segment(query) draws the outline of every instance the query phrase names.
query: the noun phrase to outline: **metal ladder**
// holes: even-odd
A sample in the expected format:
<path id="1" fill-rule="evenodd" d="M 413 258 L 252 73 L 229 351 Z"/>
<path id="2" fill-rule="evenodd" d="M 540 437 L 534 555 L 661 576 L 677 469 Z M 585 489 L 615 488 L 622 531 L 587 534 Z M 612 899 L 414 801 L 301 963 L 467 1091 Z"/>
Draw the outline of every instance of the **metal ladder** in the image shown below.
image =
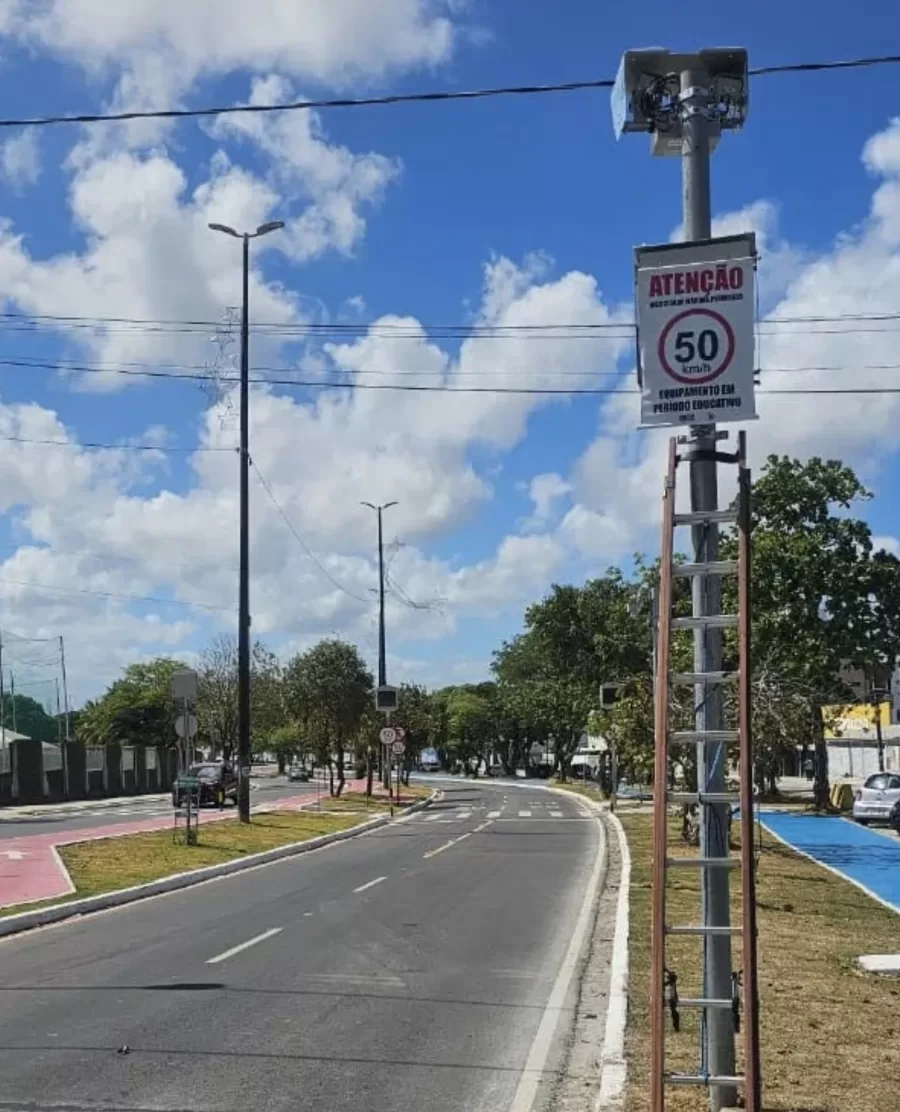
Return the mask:
<path id="1" fill-rule="evenodd" d="M 750 671 L 750 474 L 746 464 L 746 437 L 741 431 L 736 454 L 715 453 L 717 461 L 737 464 L 739 481 L 737 509 L 675 514 L 676 477 L 679 460 L 675 438 L 670 440 L 668 469 L 663 504 L 662 552 L 660 570 L 655 731 L 651 951 L 651 1112 L 665 1112 L 667 1086 L 700 1086 L 717 1090 L 743 1088 L 745 1112 L 761 1112 L 758 972 L 754 835 L 753 758 L 751 731 Z M 666 1008 L 677 1028 L 680 1009 L 699 1009 L 704 1019 L 714 1009 L 728 1009 L 733 1013 L 736 1036 L 742 1026 L 744 1073 L 721 1077 L 709 1072 L 677 1073 L 666 1071 Z M 741 926 L 667 923 L 666 884 L 669 869 L 739 870 L 742 900 Z M 703 995 L 692 999 L 677 996 L 677 975 L 666 966 L 667 937 L 693 935 L 705 943 L 719 935 L 741 935 L 743 973 L 732 972 L 732 997 L 718 999 Z M 670 803 L 695 804 L 700 813 L 704 807 L 739 804 L 741 845 L 740 858 L 730 856 L 728 835 L 724 836 L 726 857 L 670 856 L 668 846 L 668 810 Z M 669 758 L 681 745 L 692 744 L 719 746 L 723 761 L 725 745 L 738 745 L 740 794 L 705 791 L 698 766 L 698 792 L 669 791 Z M 738 730 L 670 730 L 670 694 L 674 686 L 691 686 L 703 696 L 708 687 L 736 681 L 738 690 Z M 738 671 L 671 674 L 671 636 L 674 629 L 737 629 Z M 673 579 L 737 575 L 738 614 L 673 617 Z M 679 525 L 702 526 L 714 523 L 735 523 L 738 531 L 738 560 L 675 564 L 674 559 L 674 530 Z M 737 985 L 743 988 L 742 1007 Z"/>

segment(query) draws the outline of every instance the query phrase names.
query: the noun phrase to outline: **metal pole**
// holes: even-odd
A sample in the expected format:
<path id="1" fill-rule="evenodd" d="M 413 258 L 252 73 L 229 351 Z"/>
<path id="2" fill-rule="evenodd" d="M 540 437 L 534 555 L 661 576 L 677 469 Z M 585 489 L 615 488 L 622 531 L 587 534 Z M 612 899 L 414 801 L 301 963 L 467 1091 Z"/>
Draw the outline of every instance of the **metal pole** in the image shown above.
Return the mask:
<path id="1" fill-rule="evenodd" d="M 64 639 L 61 634 L 59 638 L 61 661 L 61 671 L 63 691 L 64 727 L 65 741 L 69 743 L 70 737 L 69 701 L 68 696 L 67 679 L 64 644 Z"/>
<path id="2" fill-rule="evenodd" d="M 250 822 L 250 804 L 249 779 L 246 773 L 250 759 L 250 623 L 249 584 L 249 235 L 242 236 L 242 304 L 240 372 L 240 496 L 238 658 L 238 797 L 240 822 Z"/>
<path id="3" fill-rule="evenodd" d="M 15 696 L 14 675 L 11 669 L 10 674 L 10 683 L 12 707 L 12 724 L 13 732 L 17 733 L 17 724 L 16 701 Z"/>
<path id="4" fill-rule="evenodd" d="M 386 683 L 386 649 L 385 626 L 385 604 L 382 513 L 382 506 L 377 507 L 378 531 L 379 583 L 379 645 L 378 668 L 378 684 L 383 687 Z"/>
<path id="5" fill-rule="evenodd" d="M 876 692 L 874 703 L 875 724 L 876 729 L 878 764 L 879 772 L 885 772 L 885 759 L 881 715 L 880 710 L 881 706 L 880 697 L 880 693 Z"/>
<path id="6" fill-rule="evenodd" d="M 680 76 L 680 97 L 683 131 L 682 166 L 684 238 L 687 242 L 708 239 L 711 235 L 711 216 L 707 76 L 701 69 L 685 69 Z M 691 511 L 710 511 L 718 508 L 715 424 L 693 426 L 690 467 Z M 735 1075 L 734 1021 L 727 1010 L 714 1008 L 705 1011 L 706 1045 L 706 1069 L 713 1075 Z M 731 994 L 731 942 L 728 933 L 707 935 L 704 940 L 704 997 L 727 999 Z M 701 871 L 703 919 L 706 926 L 730 926 L 730 885 L 727 870 L 706 867 Z M 723 804 L 701 806 L 700 854 L 704 857 L 727 857 L 729 852 L 727 810 Z M 712 746 L 701 742 L 697 747 L 697 791 L 725 792 L 725 746 Z M 695 687 L 696 729 L 704 731 L 722 729 L 722 697 L 718 686 L 702 684 Z M 721 630 L 703 629 L 694 632 L 694 668 L 698 674 L 722 670 Z M 693 579 L 693 615 L 720 614 L 721 585 L 718 576 L 698 576 Z M 691 528 L 695 560 L 698 564 L 718 559 L 718 526 L 710 523 Z M 737 1103 L 736 1089 L 717 1086 L 710 1088 L 710 1109 L 714 1112 Z"/>

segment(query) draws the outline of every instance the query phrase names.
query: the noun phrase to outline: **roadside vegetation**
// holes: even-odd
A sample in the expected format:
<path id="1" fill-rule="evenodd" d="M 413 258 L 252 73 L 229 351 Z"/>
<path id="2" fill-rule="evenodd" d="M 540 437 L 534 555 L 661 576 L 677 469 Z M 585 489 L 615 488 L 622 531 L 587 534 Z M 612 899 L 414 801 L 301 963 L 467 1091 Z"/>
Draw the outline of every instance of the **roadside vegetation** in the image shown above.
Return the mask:
<path id="1" fill-rule="evenodd" d="M 758 877 L 763 1112 L 866 1112 L 897 1107 L 900 1060 L 900 980 L 860 972 L 855 959 L 863 953 L 896 953 L 900 939 L 899 918 L 845 881 L 797 855 L 763 831 Z M 651 816 L 621 814 L 632 855 L 629 1010 L 626 1052 L 629 1065 L 625 1112 L 648 1111 L 651 857 Z M 678 1035 L 667 1020 L 667 1068 L 696 1073 L 699 1051 L 699 1012 L 684 1011 Z M 667 939 L 667 966 L 678 974 L 679 994 L 700 997 L 700 957 L 697 939 Z M 671 871 L 667 892 L 669 922 L 697 921 L 700 907 L 699 878 L 690 870 Z M 674 1112 L 706 1112 L 709 1100 L 704 1090 L 667 1089 L 667 1110 Z M 672 853 L 685 855 L 677 820 L 669 824 Z M 732 910 L 732 922 L 740 921 L 737 897 Z M 739 950 L 733 963 L 740 968 Z"/>

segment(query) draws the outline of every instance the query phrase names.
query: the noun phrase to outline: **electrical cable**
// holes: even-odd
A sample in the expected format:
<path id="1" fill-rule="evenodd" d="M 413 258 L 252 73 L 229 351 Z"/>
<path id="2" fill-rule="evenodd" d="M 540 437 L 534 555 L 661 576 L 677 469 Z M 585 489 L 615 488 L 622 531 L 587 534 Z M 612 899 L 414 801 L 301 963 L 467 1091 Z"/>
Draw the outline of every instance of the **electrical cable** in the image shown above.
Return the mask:
<path id="1" fill-rule="evenodd" d="M 84 588 L 66 587 L 0 577 L 0 585 L 9 585 L 18 586 L 40 591 L 48 591 L 69 594 L 76 594 L 162 605 L 171 605 L 189 608 L 197 608 L 207 610 L 234 613 L 234 609 L 230 607 L 224 607 L 219 605 L 148 596 L 142 596 L 119 592 L 101 591 Z"/>
<path id="2" fill-rule="evenodd" d="M 47 446 L 64 447 L 76 449 L 115 450 L 146 452 L 160 452 L 164 453 L 175 452 L 187 453 L 202 452 L 236 452 L 238 447 L 215 447 L 197 446 L 193 447 L 171 446 L 161 446 L 146 444 L 121 444 L 85 441 L 80 442 L 27 437 L 12 435 L 0 434 L 0 442 L 6 442 Z"/>
<path id="3" fill-rule="evenodd" d="M 355 594 L 338 581 L 325 567 L 314 554 L 308 546 L 284 509 L 276 498 L 268 482 L 256 463 L 250 458 L 250 464 L 257 478 L 273 506 L 307 557 L 334 587 L 352 599 L 369 605 L 371 600 Z"/>
<path id="4" fill-rule="evenodd" d="M 609 78 L 547 84 L 489 87 L 470 90 L 439 90 L 354 98 L 328 98 L 263 105 L 256 104 L 226 105 L 178 109 L 137 110 L 112 113 L 87 113 L 14 118 L 0 118 L 0 128 L 25 127 L 41 127 L 64 124 L 86 124 L 142 120 L 198 118 L 294 111 L 384 106 L 415 103 L 429 103 L 484 99 L 508 96 L 525 96 L 613 88 L 616 80 Z M 846 70 L 900 63 L 900 55 L 883 55 L 844 60 L 795 63 L 758 67 L 749 70 L 750 77 Z"/>

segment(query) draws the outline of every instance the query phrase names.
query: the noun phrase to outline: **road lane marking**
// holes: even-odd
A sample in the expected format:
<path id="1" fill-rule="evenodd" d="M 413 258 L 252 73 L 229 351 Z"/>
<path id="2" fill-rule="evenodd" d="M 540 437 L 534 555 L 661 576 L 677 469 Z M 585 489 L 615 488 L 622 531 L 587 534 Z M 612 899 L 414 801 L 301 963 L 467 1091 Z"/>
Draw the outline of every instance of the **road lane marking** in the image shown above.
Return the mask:
<path id="1" fill-rule="evenodd" d="M 470 818 L 472 813 L 471 810 L 467 810 L 458 812 L 454 817 L 458 820 L 463 821 Z"/>
<path id="2" fill-rule="evenodd" d="M 500 817 L 502 811 L 489 811 L 487 817 L 490 819 L 496 819 Z"/>
<path id="3" fill-rule="evenodd" d="M 380 876 L 358 887 L 353 890 L 354 894 L 363 892 L 381 883 L 388 878 L 385 876 Z"/>
<path id="4" fill-rule="evenodd" d="M 429 859 L 439 854 L 455 845 L 471 836 L 472 832 L 468 832 L 460 836 L 451 840 L 439 847 L 423 854 L 423 859 Z"/>
<path id="5" fill-rule="evenodd" d="M 585 888 L 583 901 L 569 936 L 569 944 L 559 969 L 523 1068 L 509 1112 L 530 1112 L 535 1104 L 569 991 L 578 968 L 580 956 L 591 921 L 595 900 L 606 871 L 608 852 L 605 828 L 597 821 L 599 843 L 594 858 L 591 876 Z"/>
<path id="6" fill-rule="evenodd" d="M 283 928 L 272 928 L 212 958 L 207 960 L 206 964 L 218 964 L 277 934 L 282 932 Z"/>
<path id="7" fill-rule="evenodd" d="M 554 810 L 549 813 L 552 818 L 563 818 L 563 813 L 558 810 Z"/>
<path id="8" fill-rule="evenodd" d="M 533 816 L 531 810 L 521 810 L 517 813 L 519 818 L 529 818 Z"/>

